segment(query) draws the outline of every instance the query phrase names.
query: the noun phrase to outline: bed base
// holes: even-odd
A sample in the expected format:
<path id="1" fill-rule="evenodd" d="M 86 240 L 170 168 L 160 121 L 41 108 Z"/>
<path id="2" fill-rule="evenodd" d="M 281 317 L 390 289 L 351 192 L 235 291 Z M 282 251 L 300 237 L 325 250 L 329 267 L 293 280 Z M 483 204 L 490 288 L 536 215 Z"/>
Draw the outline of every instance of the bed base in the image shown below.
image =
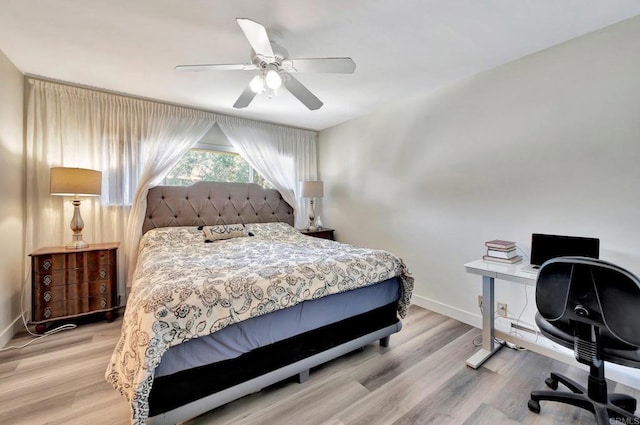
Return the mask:
<path id="1" fill-rule="evenodd" d="M 149 418 L 146 424 L 153 425 L 162 425 L 175 424 L 193 418 L 232 401 L 253 393 L 257 392 L 270 385 L 277 383 L 298 374 L 298 382 L 305 382 L 309 377 L 309 369 L 322 364 L 379 340 L 382 347 L 388 346 L 390 335 L 401 330 L 402 324 L 399 320 L 396 323 L 331 348 L 257 377 L 176 408 Z"/>

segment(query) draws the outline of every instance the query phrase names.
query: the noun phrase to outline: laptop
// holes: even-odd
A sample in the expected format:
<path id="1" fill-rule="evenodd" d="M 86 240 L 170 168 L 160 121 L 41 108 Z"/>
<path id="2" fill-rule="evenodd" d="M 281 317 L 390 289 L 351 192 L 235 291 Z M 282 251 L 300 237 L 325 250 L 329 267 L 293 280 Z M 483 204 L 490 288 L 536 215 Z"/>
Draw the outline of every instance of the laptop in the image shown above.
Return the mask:
<path id="1" fill-rule="evenodd" d="M 594 258 L 599 258 L 599 239 L 587 237 L 565 236 L 533 233 L 531 241 L 531 251 L 530 264 L 521 268 L 520 271 L 537 274 L 540 267 L 544 262 L 552 258 L 567 256 L 580 256 Z"/>

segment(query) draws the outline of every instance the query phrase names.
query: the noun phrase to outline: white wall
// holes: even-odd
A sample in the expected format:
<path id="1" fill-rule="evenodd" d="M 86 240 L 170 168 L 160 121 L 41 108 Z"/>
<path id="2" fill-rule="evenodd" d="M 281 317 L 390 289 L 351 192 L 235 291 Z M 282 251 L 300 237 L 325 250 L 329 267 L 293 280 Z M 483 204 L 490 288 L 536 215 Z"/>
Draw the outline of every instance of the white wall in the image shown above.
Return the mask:
<path id="1" fill-rule="evenodd" d="M 0 260 L 0 347 L 4 346 L 21 323 L 18 319 L 20 314 L 20 294 L 23 278 L 23 244 L 24 156 L 23 125 L 23 76 L 0 50 L 0 168 L 1 172 L 0 185 Z"/>
<path id="2" fill-rule="evenodd" d="M 476 296 L 481 293 L 480 277 L 464 273 L 463 263 L 482 257 L 485 241 L 496 238 L 514 240 L 528 253 L 531 232 L 600 237 L 602 257 L 640 274 L 640 39 L 640 16 L 505 65 L 430 94 L 421 95 L 319 133 L 319 170 L 326 187 L 321 212 L 326 226 L 335 227 L 338 240 L 390 250 L 403 257 L 416 278 L 415 299 L 420 304 L 480 326 Z M 497 300 L 507 302 L 511 311 L 517 316 L 526 304 L 524 286 L 497 281 Z M 532 287 L 523 320 L 532 322 L 535 310 Z"/>

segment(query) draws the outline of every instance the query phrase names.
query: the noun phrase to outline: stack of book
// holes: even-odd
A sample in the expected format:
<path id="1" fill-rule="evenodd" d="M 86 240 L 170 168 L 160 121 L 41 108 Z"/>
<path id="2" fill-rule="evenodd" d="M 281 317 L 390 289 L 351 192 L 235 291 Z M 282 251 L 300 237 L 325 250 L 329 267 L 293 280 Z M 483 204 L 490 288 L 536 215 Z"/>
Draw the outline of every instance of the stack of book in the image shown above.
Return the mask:
<path id="1" fill-rule="evenodd" d="M 483 256 L 483 260 L 503 263 L 512 264 L 522 261 L 522 256 L 517 254 L 516 243 L 511 241 L 497 240 L 485 241 L 485 245 L 487 248 L 487 254 Z"/>

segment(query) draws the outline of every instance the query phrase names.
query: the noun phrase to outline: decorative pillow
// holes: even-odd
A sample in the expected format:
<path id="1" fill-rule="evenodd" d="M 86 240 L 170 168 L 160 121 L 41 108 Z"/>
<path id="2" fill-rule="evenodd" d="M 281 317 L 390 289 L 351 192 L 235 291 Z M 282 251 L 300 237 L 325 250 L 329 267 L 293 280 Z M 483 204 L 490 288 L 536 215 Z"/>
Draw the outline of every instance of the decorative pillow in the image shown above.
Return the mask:
<path id="1" fill-rule="evenodd" d="M 204 226 L 203 231 L 205 239 L 205 242 L 212 242 L 217 240 L 221 240 L 249 236 L 249 233 L 246 229 L 244 224 L 229 224 L 231 225 L 226 225 Z"/>

